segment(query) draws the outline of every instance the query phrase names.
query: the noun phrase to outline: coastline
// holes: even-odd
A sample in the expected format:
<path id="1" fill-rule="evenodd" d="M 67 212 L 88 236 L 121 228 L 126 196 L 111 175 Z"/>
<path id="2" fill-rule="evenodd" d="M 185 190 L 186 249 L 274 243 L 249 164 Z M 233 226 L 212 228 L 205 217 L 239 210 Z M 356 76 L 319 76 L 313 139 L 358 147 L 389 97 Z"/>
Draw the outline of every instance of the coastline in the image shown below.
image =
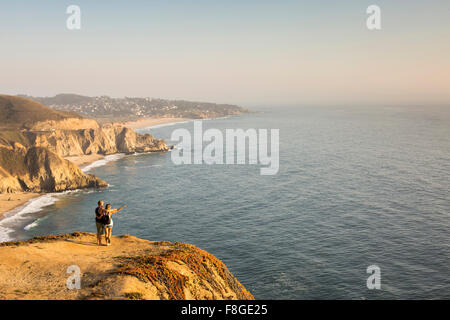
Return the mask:
<path id="1" fill-rule="evenodd" d="M 21 193 L 0 194 L 0 221 L 4 216 L 5 214 L 14 210 L 24 205 L 29 201 L 33 199 L 43 195 L 38 193 L 33 193 L 19 192 Z"/>
<path id="2" fill-rule="evenodd" d="M 21 192 L 19 193 L 12 193 L 0 194 L 0 222 L 8 217 L 9 218 L 8 214 L 17 211 L 22 207 L 27 207 L 41 197 L 51 193 L 33 193 Z M 83 172 L 87 172 L 93 168 L 105 165 L 109 162 L 122 158 L 123 154 L 101 155 L 103 154 L 90 154 L 92 155 L 69 156 L 65 158 L 78 166 Z M 139 129 L 163 125 L 169 125 L 181 122 L 192 120 L 187 118 L 145 118 L 135 121 L 122 123 L 122 125 L 135 129 Z M 36 208 L 36 213 L 42 209 Z"/>
<path id="3" fill-rule="evenodd" d="M 81 169 L 85 166 L 89 165 L 97 161 L 102 160 L 106 157 L 105 156 L 101 154 L 93 154 L 89 155 L 71 156 L 65 157 L 65 159 L 70 161 L 76 165 Z"/>
<path id="4" fill-rule="evenodd" d="M 171 117 L 155 118 L 149 117 L 147 118 L 143 118 L 135 121 L 121 122 L 122 126 L 128 127 L 132 129 L 140 129 L 154 126 L 165 125 L 180 122 L 192 120 L 193 119 L 187 118 L 175 118 Z"/>
<path id="5" fill-rule="evenodd" d="M 14 211 L 19 208 L 25 205 L 30 201 L 40 197 L 47 193 L 36 193 L 20 192 L 18 193 L 6 193 L 0 194 L 0 221 L 4 218 L 7 213 Z M 64 157 L 75 164 L 83 170 L 83 168 L 96 162 L 105 159 L 105 156 L 100 154 L 93 155 L 88 155 L 78 156 Z"/>
<path id="6" fill-rule="evenodd" d="M 126 127 L 133 129 L 139 129 L 150 128 L 156 126 L 169 125 L 192 120 L 188 118 L 144 118 L 134 121 L 124 122 L 120 122 L 120 124 Z M 96 162 L 100 161 L 105 160 L 109 162 L 107 158 L 118 154 L 105 155 L 99 154 L 93 154 L 89 155 L 68 156 L 64 158 L 70 161 L 75 164 L 81 169 L 85 172 L 85 168 L 89 167 Z"/>

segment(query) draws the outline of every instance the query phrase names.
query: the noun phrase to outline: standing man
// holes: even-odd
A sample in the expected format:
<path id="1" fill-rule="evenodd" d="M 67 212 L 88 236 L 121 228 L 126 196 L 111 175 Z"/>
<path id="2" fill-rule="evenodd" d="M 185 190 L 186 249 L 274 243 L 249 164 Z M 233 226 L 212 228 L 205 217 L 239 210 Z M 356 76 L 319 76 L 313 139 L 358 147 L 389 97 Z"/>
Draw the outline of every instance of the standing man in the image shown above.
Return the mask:
<path id="1" fill-rule="evenodd" d="M 102 200 L 100 200 L 96 209 L 95 210 L 95 217 L 97 233 L 97 243 L 100 247 L 102 244 L 102 235 L 103 235 L 105 231 L 105 227 L 103 223 L 103 218 L 105 211 L 103 207 L 104 204 Z"/>

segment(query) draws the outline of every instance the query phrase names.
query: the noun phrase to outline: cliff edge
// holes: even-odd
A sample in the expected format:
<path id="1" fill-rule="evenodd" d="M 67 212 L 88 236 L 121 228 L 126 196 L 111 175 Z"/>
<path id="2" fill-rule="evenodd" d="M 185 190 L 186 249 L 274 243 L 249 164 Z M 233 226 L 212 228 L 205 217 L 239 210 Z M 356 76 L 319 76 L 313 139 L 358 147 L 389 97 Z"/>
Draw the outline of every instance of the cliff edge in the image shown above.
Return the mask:
<path id="1" fill-rule="evenodd" d="M 0 299 L 159 299 L 165 300 L 178 299 L 193 299 L 198 300 L 211 299 L 220 300 L 225 299 L 240 300 L 255 299 L 231 273 L 223 263 L 211 254 L 192 245 L 180 243 L 146 241 L 132 236 L 113 237 L 111 246 L 96 246 L 96 234 L 86 233 L 75 233 L 67 235 L 39 237 L 26 241 L 0 243 Z M 75 273 L 67 273 L 70 266 L 80 269 L 80 289 L 68 289 L 67 280 Z"/>

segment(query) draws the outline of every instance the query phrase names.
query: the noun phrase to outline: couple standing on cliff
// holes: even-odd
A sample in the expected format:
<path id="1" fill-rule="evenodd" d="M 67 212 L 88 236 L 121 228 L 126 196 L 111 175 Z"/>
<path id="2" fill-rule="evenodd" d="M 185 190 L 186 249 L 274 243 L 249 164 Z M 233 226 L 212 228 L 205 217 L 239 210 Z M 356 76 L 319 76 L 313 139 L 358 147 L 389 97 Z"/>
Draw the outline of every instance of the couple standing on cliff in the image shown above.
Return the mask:
<path id="1" fill-rule="evenodd" d="M 112 209 L 110 204 L 107 204 L 105 208 L 103 208 L 104 202 L 100 200 L 96 209 L 95 209 L 97 236 L 97 244 L 102 246 L 102 235 L 105 234 L 105 242 L 108 247 L 111 243 L 111 234 L 113 226 L 112 214 L 117 213 L 126 207 L 126 204 L 121 207 L 122 208 L 116 209 Z"/>

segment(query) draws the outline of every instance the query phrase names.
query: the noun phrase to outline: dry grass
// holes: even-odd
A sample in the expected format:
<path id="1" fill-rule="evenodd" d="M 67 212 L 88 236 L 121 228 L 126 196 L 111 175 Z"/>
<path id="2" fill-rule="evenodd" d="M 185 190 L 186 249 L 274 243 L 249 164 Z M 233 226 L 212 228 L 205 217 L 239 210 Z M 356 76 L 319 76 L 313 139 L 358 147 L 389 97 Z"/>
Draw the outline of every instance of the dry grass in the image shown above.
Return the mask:
<path id="1" fill-rule="evenodd" d="M 62 120 L 71 117 L 82 118 L 80 115 L 70 112 L 54 110 L 35 101 L 25 98 L 14 96 L 4 95 L 0 95 L 0 129 L 17 128 L 21 128 L 26 127 L 33 123 L 40 121 L 53 120 Z"/>
<path id="2" fill-rule="evenodd" d="M 127 300 L 144 300 L 143 295 L 142 293 L 138 292 L 127 292 L 129 293 L 125 293 L 124 296 Z"/>

